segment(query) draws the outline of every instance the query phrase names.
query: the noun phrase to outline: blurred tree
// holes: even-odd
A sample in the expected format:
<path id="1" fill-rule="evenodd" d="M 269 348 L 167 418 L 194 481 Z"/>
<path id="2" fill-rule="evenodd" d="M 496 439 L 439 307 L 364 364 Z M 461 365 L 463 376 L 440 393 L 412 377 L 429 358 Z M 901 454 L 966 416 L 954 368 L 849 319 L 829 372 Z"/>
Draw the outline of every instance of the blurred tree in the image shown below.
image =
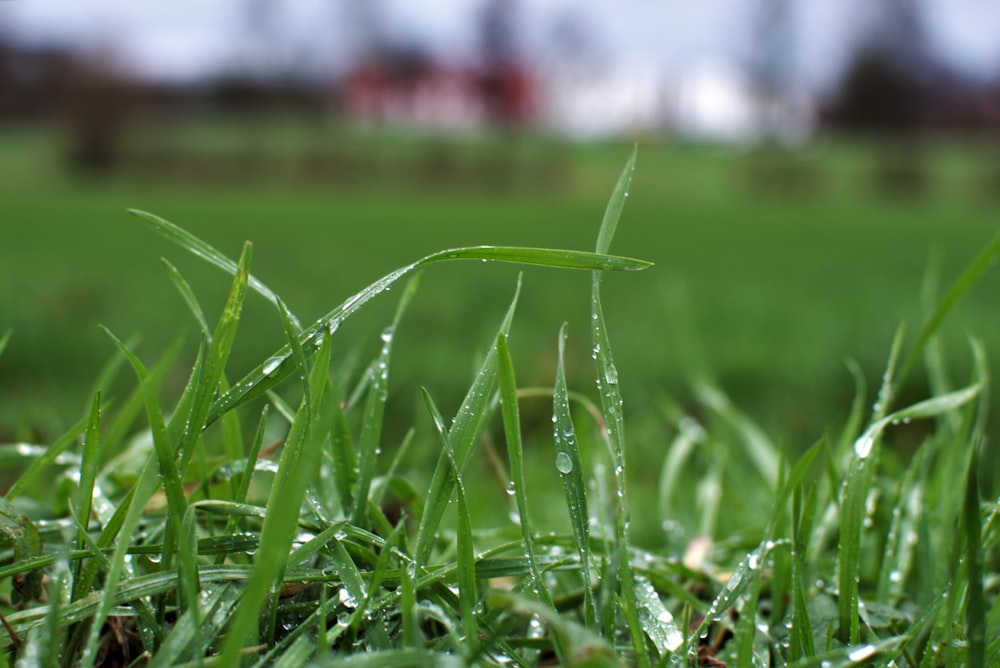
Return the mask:
<path id="1" fill-rule="evenodd" d="M 935 59 L 929 44 L 919 4 L 916 0 L 882 0 L 868 6 L 870 13 L 867 30 L 863 33 L 853 58 L 846 70 L 829 108 L 828 119 L 833 125 L 857 129 L 880 131 L 913 131 L 921 124 L 921 111 L 932 86 L 942 74 L 942 68 Z"/>

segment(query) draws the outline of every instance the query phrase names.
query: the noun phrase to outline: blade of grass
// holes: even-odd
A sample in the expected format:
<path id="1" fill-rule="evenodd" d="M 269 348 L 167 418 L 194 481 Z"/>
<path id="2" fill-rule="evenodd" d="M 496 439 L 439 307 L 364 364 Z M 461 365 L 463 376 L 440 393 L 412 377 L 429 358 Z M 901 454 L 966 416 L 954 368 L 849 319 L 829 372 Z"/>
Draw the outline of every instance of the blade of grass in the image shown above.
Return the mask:
<path id="1" fill-rule="evenodd" d="M 84 550 L 86 529 L 91 515 L 92 508 L 94 487 L 97 474 L 100 445 L 99 425 L 100 417 L 100 395 L 98 392 L 94 397 L 82 451 L 79 483 L 76 502 L 76 514 L 83 528 L 77 537 L 76 548 Z M 74 583 L 79 581 L 83 562 L 79 561 L 74 565 L 73 574 Z M 85 593 L 75 591 L 71 597 L 75 600 Z"/>
<path id="2" fill-rule="evenodd" d="M 189 543 L 187 534 L 183 530 L 184 517 L 187 510 L 187 502 L 176 462 L 176 452 L 169 439 L 165 422 L 153 388 L 149 388 L 145 393 L 147 414 L 153 437 L 154 448 L 158 463 L 160 480 L 167 498 L 167 509 L 168 525 L 177 541 L 182 564 L 178 572 L 178 589 L 185 593 L 181 601 L 181 611 L 198 604 L 197 593 L 200 589 L 197 570 L 192 551 L 195 547 Z M 147 370 L 137 356 L 109 331 L 105 330 L 112 338 L 132 365 L 140 383 L 146 383 L 149 377 Z M 164 562 L 168 563 L 168 556 L 173 550 L 172 541 L 164 538 Z"/>
<path id="3" fill-rule="evenodd" d="M 44 453 L 33 462 L 11 486 L 3 498 L 9 503 L 24 493 L 29 486 L 46 470 L 54 464 L 59 456 L 76 443 L 78 438 L 84 433 L 89 423 L 89 418 L 84 418 L 75 424 L 64 434 L 45 449 Z"/>
<path id="4" fill-rule="evenodd" d="M 303 347 L 307 352 L 314 347 L 324 331 L 334 332 L 342 322 L 375 297 L 389 289 L 395 282 L 420 267 L 438 262 L 454 260 L 491 260 L 513 263 L 599 271 L 616 270 L 638 270 L 650 266 L 648 262 L 585 252 L 529 248 L 489 247 L 484 246 L 448 250 L 435 253 L 389 273 L 350 298 L 304 331 L 300 337 Z M 275 386 L 295 371 L 290 348 L 286 344 L 215 401 L 206 423 L 211 423 L 227 410 L 259 396 Z"/>
<path id="5" fill-rule="evenodd" d="M 221 650 L 222 661 L 227 665 L 235 665 L 244 642 L 256 634 L 261 607 L 269 593 L 285 571 L 306 488 L 315 472 L 323 435 L 315 433 L 305 416 L 317 414 L 315 405 L 311 411 L 303 404 L 291 426 L 271 489 L 261 533 L 260 545 L 251 575 Z M 328 374 L 331 351 L 330 335 L 325 333 L 312 372 L 312 377 Z M 322 400 L 321 393 L 312 393 L 312 400 L 317 403 Z M 316 383 L 312 389 L 322 388 L 324 384 Z"/>
<path id="6" fill-rule="evenodd" d="M 594 602 L 590 563 L 590 519 L 583 473 L 583 466 L 570 409 L 564 364 L 567 325 L 563 324 L 559 332 L 557 373 L 553 392 L 554 438 L 556 449 L 556 467 L 560 474 L 578 554 L 579 554 L 584 591 L 584 613 L 585 625 L 592 630 L 597 628 L 596 606 Z"/>
<path id="7" fill-rule="evenodd" d="M 178 450 L 181 458 L 179 469 L 183 474 L 195 450 L 194 445 L 206 425 L 213 400 L 220 386 L 226 363 L 232 348 L 238 326 L 249 279 L 249 270 L 252 254 L 252 246 L 249 242 L 244 244 L 240 258 L 228 297 L 208 349 L 195 392 L 190 412 Z"/>
<path id="8" fill-rule="evenodd" d="M 496 374 L 496 363 L 497 349 L 495 343 L 488 352 L 449 429 L 449 439 L 455 449 L 455 460 L 459 468 L 464 468 L 465 463 L 477 439 L 491 401 Z M 432 478 L 425 507 L 420 520 L 414 557 L 417 569 L 428 562 L 434 542 L 434 538 L 444 513 L 454 485 L 454 473 L 446 460 L 439 459 Z M 520 291 L 521 281 L 519 276 L 514 296 L 500 327 L 500 333 L 505 335 L 509 332 Z"/>
<path id="9" fill-rule="evenodd" d="M 361 526 L 366 524 L 365 517 L 368 509 L 370 486 L 374 476 L 377 458 L 380 453 L 380 442 L 386 404 L 388 396 L 388 381 L 393 341 L 400 322 L 413 297 L 419 284 L 419 273 L 406 286 L 400 299 L 391 325 L 381 333 L 382 347 L 375 366 L 366 404 L 358 446 L 359 459 L 358 464 L 357 486 L 354 495 L 354 508 L 351 516 L 353 524 Z"/>
<path id="10" fill-rule="evenodd" d="M 984 558 L 982 546 L 982 534 L 981 497 L 979 489 L 980 461 L 980 445 L 977 441 L 972 447 L 966 479 L 961 527 L 965 537 L 965 559 L 967 584 L 966 619 L 968 648 L 966 654 L 966 665 L 972 668 L 980 668 L 986 666 L 986 616 L 987 612 L 984 588 Z"/>
<path id="11" fill-rule="evenodd" d="M 213 247 L 179 226 L 154 214 L 137 209 L 127 209 L 127 212 L 138 218 L 157 233 L 215 266 L 234 276 L 238 273 L 238 264 Z M 255 291 L 276 306 L 278 297 L 274 292 L 255 277 L 249 277 L 248 284 Z M 298 322 L 296 318 L 292 315 L 293 322 Z"/>
<path id="12" fill-rule="evenodd" d="M 422 388 L 423 396 L 441 441 L 442 447 L 454 472 L 458 507 L 457 544 L 457 581 L 461 611 L 461 620 L 467 647 L 465 654 L 469 658 L 478 654 L 478 641 L 479 633 L 475 610 L 478 599 L 471 518 L 469 511 L 466 491 L 442 415 L 426 388 Z"/>
<path id="13" fill-rule="evenodd" d="M 629 585 L 633 580 L 629 558 L 629 542 L 628 537 L 629 513 L 626 502 L 626 472 L 624 423 L 618 373 L 613 358 L 600 297 L 601 273 L 595 271 L 592 276 L 591 314 L 593 354 L 597 364 L 597 382 L 602 410 L 613 454 L 616 491 L 616 540 L 619 553 L 617 561 L 623 611 L 639 667 L 649 666 L 649 660 L 645 650 L 634 589 Z M 604 253 L 608 250 L 627 196 L 638 150 L 634 148 L 620 176 L 607 206 L 598 236 L 597 253 Z"/>
<path id="14" fill-rule="evenodd" d="M 791 624 L 789 631 L 788 661 L 795 661 L 801 658 L 815 656 L 815 651 L 812 627 L 807 604 L 806 563 L 808 552 L 808 545 L 815 519 L 816 507 L 816 499 L 815 488 L 811 488 L 802 501 L 802 488 L 801 483 L 795 487 L 792 512 L 793 532 L 792 587 L 793 592 Z"/>
<path id="15" fill-rule="evenodd" d="M 191 312 L 203 335 L 206 341 L 211 341 L 212 337 L 212 332 L 209 327 L 203 311 L 197 298 L 189 284 L 177 268 L 167 260 L 161 257 L 161 262 L 165 267 L 172 282 Z"/>
<path id="16" fill-rule="evenodd" d="M 524 548 L 524 553 L 529 565 L 531 578 L 531 587 L 542 604 L 548 608 L 554 608 L 548 586 L 543 577 L 536 558 L 534 540 L 528 506 L 528 497 L 524 470 L 523 451 L 515 374 L 512 360 L 504 334 L 499 334 L 497 341 L 497 374 L 500 393 L 500 402 L 515 499 Z M 561 663 L 565 660 L 565 649 L 555 635 L 553 647 Z"/>
<path id="17" fill-rule="evenodd" d="M 914 366 L 923 354 L 924 348 L 940 327 L 946 317 L 968 291 L 972 288 L 1000 254 L 1000 234 L 997 234 L 969 264 L 951 286 L 934 311 L 924 324 L 913 347 L 905 359 L 896 380 L 896 386 L 900 387 Z"/>

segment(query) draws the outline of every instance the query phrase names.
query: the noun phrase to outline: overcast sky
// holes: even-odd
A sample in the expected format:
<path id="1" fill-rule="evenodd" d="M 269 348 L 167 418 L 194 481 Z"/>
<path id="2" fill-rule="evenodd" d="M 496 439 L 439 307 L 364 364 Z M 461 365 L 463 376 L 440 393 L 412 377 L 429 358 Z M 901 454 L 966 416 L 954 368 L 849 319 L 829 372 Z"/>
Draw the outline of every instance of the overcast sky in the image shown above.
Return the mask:
<path id="1" fill-rule="evenodd" d="M 319 71 L 335 66 L 352 42 L 343 20 L 348 3 L 374 0 L 274 0 L 274 18 L 269 33 L 280 46 L 265 54 L 246 40 L 245 6 L 252 0 L 173 0 L 156 4 L 121 0 L 0 0 L 0 31 L 30 43 L 66 42 L 115 53 L 143 72 L 169 78 L 194 77 L 233 63 L 235 57 L 256 51 L 260 56 L 309 62 Z M 571 17 L 608 64 L 657 68 L 669 76 L 706 62 L 740 67 L 752 54 L 752 9 L 763 0 L 519 0 L 517 27 L 527 50 L 537 55 L 550 44 L 553 27 Z M 920 4 L 931 45 L 954 67 L 979 76 L 1000 76 L 1000 0 L 913 0 Z M 826 85 L 838 71 L 861 22 L 861 8 L 886 0 L 790 0 L 796 14 L 794 59 L 799 80 L 813 87 Z M 484 0 L 379 0 L 386 30 L 444 55 L 472 53 L 476 39 L 475 18 Z"/>

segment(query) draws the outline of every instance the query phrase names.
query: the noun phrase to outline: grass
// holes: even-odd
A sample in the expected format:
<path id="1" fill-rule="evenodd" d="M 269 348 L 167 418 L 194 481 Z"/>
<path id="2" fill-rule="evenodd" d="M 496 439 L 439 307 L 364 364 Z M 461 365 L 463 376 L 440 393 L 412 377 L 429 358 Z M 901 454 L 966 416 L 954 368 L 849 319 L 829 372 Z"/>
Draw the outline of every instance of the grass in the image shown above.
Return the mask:
<path id="1" fill-rule="evenodd" d="M 357 292 L 375 277 L 441 248 L 479 244 L 585 248 L 627 150 L 618 145 L 576 147 L 529 139 L 498 146 L 332 137 L 384 168 L 366 180 L 316 179 L 299 182 L 280 173 L 245 184 L 200 175 L 151 174 L 81 182 L 60 173 L 58 163 L 39 156 L 58 155 L 57 142 L 0 131 L 0 190 L 11 243 L 0 245 L 0 329 L 14 329 L 0 372 L 20 390 L 0 404 L 1 440 L 49 442 L 70 427 L 108 352 L 108 340 L 95 326 L 99 321 L 135 344 L 138 353 L 162 351 L 183 331 L 187 332 L 180 360 L 193 361 L 200 325 L 186 316 L 183 302 L 158 262 L 164 254 L 198 291 L 206 312 L 218 312 L 226 296 L 217 269 L 191 256 L 170 255 L 123 211 L 136 206 L 180 222 L 195 235 L 232 254 L 247 237 L 255 241 L 254 269 L 303 321 L 314 322 L 344 295 Z M 793 157 L 794 164 L 816 175 L 815 188 L 792 194 L 763 192 L 748 184 L 753 154 L 649 141 L 631 187 L 629 222 L 615 236 L 618 253 L 654 260 L 658 271 L 639 282 L 612 277 L 604 285 L 608 318 L 623 323 L 616 335 L 616 358 L 631 411 L 656 412 L 665 395 L 687 405 L 697 402 L 691 378 L 704 370 L 784 448 L 797 449 L 845 418 L 855 387 L 845 359 L 855 359 L 868 379 L 879 377 L 893 330 L 901 320 L 916 328 L 921 318 L 919 285 L 937 256 L 938 276 L 953 276 L 995 228 L 996 206 L 977 186 L 991 163 L 986 151 L 966 146 L 928 147 L 925 162 L 931 184 L 923 191 L 902 197 L 881 196 L 869 178 L 880 153 L 870 144 L 830 140 Z M 511 277 L 504 268 L 453 262 L 425 275 L 410 316 L 409 335 L 396 347 L 394 363 L 399 379 L 442 378 L 441 404 L 461 401 L 460 389 L 494 330 L 492 303 L 506 299 Z M 527 385 L 550 385 L 556 366 L 551 332 L 590 311 L 581 274 L 528 269 L 513 333 L 526 360 L 518 378 Z M 943 350 L 950 364 L 965 371 L 964 331 L 980 333 L 992 364 L 1000 355 L 992 302 L 1000 277 L 990 271 L 949 318 Z M 285 335 L 272 305 L 253 294 L 244 306 L 255 327 L 243 330 L 232 363 L 241 370 L 260 362 Z M 393 160 L 418 155 L 421 149 L 451 151 L 459 177 L 424 184 Z M 392 315 L 392 300 L 383 300 L 346 322 L 352 342 L 379 332 Z M 461 171 L 508 160 L 517 175 L 512 184 L 491 186 L 461 179 Z M 149 140 L 190 146 L 193 152 L 214 150 L 208 131 L 186 138 L 157 128 Z M 589 381 L 590 366 L 574 363 L 587 337 L 571 336 L 566 372 L 572 386 Z M 427 419 L 422 400 L 390 404 L 395 425 Z M 260 158 L 281 162 L 284 143 L 300 144 L 278 135 L 261 143 Z M 913 401 L 927 393 L 926 375 L 917 367 L 904 392 Z M 696 351 L 685 350 L 678 323 L 695 330 Z M 227 123 L 233 142 L 217 149 L 239 153 L 239 124 Z M 182 388 L 184 373 L 166 377 L 168 392 Z M 558 180 L 539 176 L 537 166 L 554 165 Z M 437 335 L 442 328 L 456 332 L 454 341 Z M 565 314 L 550 308 L 556 300 L 566 302 Z"/>
<path id="2" fill-rule="evenodd" d="M 634 152 L 613 189 L 593 252 L 474 246 L 435 253 L 391 271 L 307 326 L 251 271 L 252 247 L 246 243 L 236 261 L 160 216 L 134 212 L 149 228 L 233 276 L 221 308 L 205 308 L 185 274 L 171 263 L 164 267 L 202 337 L 198 351 L 176 392 L 166 380 L 180 373 L 179 345 L 165 345 L 158 359 L 144 361 L 108 329 L 115 355 L 88 400 L 85 416 L 44 448 L 19 442 L 0 446 L 11 483 L 0 504 L 1 661 L 31 665 L 604 666 L 874 666 L 997 665 L 1000 661 L 1000 507 L 982 498 L 992 484 L 982 463 L 987 452 L 990 397 L 985 347 L 973 340 L 966 371 L 953 371 L 940 330 L 1000 251 L 990 242 L 942 295 L 928 283 L 923 326 L 910 338 L 901 326 L 891 346 L 876 404 L 870 410 L 862 372 L 843 420 L 802 453 L 790 456 L 705 373 L 696 377 L 695 406 L 663 400 L 650 412 L 626 415 L 613 342 L 620 325 L 604 313 L 606 272 L 647 268 L 646 262 L 608 254 L 632 179 Z M 522 384 L 524 345 L 513 329 L 526 291 L 518 280 L 513 299 L 488 338 L 471 383 L 448 421 L 438 376 L 416 393 L 428 419 L 402 429 L 388 411 L 397 345 L 405 341 L 424 276 L 460 259 L 589 271 L 589 312 L 550 332 L 555 361 L 551 381 L 543 387 Z M 227 378 L 238 339 L 257 324 L 247 306 L 251 293 L 263 295 L 283 336 L 240 380 Z M 347 341 L 360 308 L 384 299 L 399 295 L 370 361 Z M 571 390 L 566 366 L 590 360 L 593 391 Z M 929 397 L 905 400 L 906 377 L 923 368 L 928 377 Z M 126 393 L 105 389 L 128 366 L 136 381 Z M 661 532 L 655 548 L 635 537 L 637 527 Z M 589 341 L 570 348 L 576 330 L 589 331 Z M 540 402 L 546 418 L 529 418 Z"/>

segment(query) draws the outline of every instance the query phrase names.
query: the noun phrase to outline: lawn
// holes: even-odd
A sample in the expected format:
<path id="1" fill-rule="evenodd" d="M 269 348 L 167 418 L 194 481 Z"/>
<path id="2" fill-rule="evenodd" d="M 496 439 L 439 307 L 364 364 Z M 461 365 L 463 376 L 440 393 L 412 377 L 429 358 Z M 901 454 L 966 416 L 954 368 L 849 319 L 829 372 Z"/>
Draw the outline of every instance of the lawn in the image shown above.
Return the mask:
<path id="1" fill-rule="evenodd" d="M 351 137 L 342 153 L 361 157 L 353 171 L 305 181 L 282 172 L 252 178 L 249 185 L 185 175 L 185 166 L 157 175 L 89 182 L 70 181 L 43 158 L 58 153 L 51 141 L 5 137 L 12 149 L 1 166 L 6 242 L 0 248 L 0 303 L 4 303 L 4 325 L 15 331 L 1 368 L 7 385 L 19 390 L 0 410 L 0 430 L 28 438 L 39 430 L 50 436 L 77 415 L 96 369 L 113 351 L 96 326 L 100 322 L 125 337 L 142 334 L 142 351 L 160 351 L 181 331 L 190 331 L 189 352 L 197 338 L 159 260 L 168 248 L 124 212 L 127 207 L 146 209 L 180 224 L 232 255 L 246 238 L 258 244 L 255 272 L 287 300 L 291 309 L 309 321 L 381 274 L 435 250 L 460 245 L 491 244 L 580 247 L 600 218 L 607 183 L 612 182 L 627 146 L 569 146 L 526 141 L 512 148 L 495 144 L 430 145 L 452 164 L 440 178 L 418 179 L 427 164 L 393 169 L 428 143 Z M 689 394 L 691 374 L 707 372 L 788 448 L 800 448 L 842 416 L 855 388 L 846 360 L 857 360 L 872 385 L 878 379 L 895 328 L 904 320 L 913 332 L 921 319 L 921 289 L 927 275 L 946 281 L 993 235 L 1000 198 L 990 201 L 981 185 L 989 170 L 986 155 L 950 145 L 930 146 L 924 158 L 929 184 L 922 192 L 883 196 L 870 181 L 880 155 L 867 143 L 822 143 L 784 162 L 771 181 L 789 179 L 787 163 L 807 176 L 796 192 L 777 193 L 774 183 L 753 187 L 750 157 L 743 152 L 651 142 L 643 148 L 617 251 L 654 261 L 657 268 L 638 281 L 609 280 L 609 316 L 622 325 L 616 335 L 627 395 L 640 413 L 665 394 L 682 403 Z M 497 315 L 494 299 L 512 292 L 516 271 L 455 265 L 430 275 L 406 323 L 414 349 L 399 351 L 409 379 L 437 378 L 452 388 L 466 379 Z M 524 364 L 527 383 L 545 383 L 554 368 L 550 345 L 562 322 L 586 310 L 586 300 L 571 288 L 586 277 L 530 268 L 514 343 L 537 356 Z M 956 313 L 947 329 L 949 358 L 968 370 L 967 335 L 982 338 L 993 360 L 1000 359 L 1000 321 L 991 305 L 1000 276 L 988 275 Z M 266 353 L 283 335 L 270 307 L 252 299 L 248 305 L 254 324 L 234 353 L 237 370 Z M 213 286 L 214 271 L 184 258 L 174 259 L 196 285 Z M 200 135 L 187 141 L 220 152 L 242 150 L 234 137 L 213 144 Z M 261 134 L 277 147 L 304 143 L 286 129 Z M 488 157 L 496 157 L 514 177 L 491 182 Z M 376 329 L 392 307 L 387 299 L 367 322 Z M 256 156 L 272 145 L 260 139 Z"/>
<path id="2" fill-rule="evenodd" d="M 569 146 L 540 141 L 431 144 L 366 136 L 338 137 L 338 163 L 324 179 L 304 178 L 286 129 L 257 135 L 251 154 L 274 162 L 234 179 L 231 141 L 197 139 L 205 160 L 167 163 L 161 179 L 131 170 L 104 180 L 74 181 L 46 161 L 58 148 L 44 137 L 8 136 L 3 199 L 8 243 L 0 247 L 0 294 L 11 333 L 1 357 L 0 444 L 7 491 L 0 507 L 3 646 L 42 665 L 109 661 L 230 665 L 242 651 L 246 663 L 292 665 L 682 665 L 687 657 L 738 665 L 986 665 L 1000 656 L 995 576 L 1000 527 L 993 489 L 988 380 L 1000 353 L 992 298 L 1000 279 L 987 268 L 998 253 L 984 155 L 948 143 L 926 147 L 926 185 L 916 188 L 912 168 L 890 174 L 892 194 L 872 185 L 879 156 L 871 144 L 839 141 L 788 157 L 648 142 L 625 200 L 625 145 Z M 654 262 L 642 272 L 592 272 L 540 265 L 640 269 L 636 262 L 580 254 L 479 250 L 421 269 L 419 282 L 365 285 L 439 249 L 481 245 L 592 250 Z M 235 260 L 229 276 L 192 255 L 176 228 L 175 222 Z M 303 327 L 247 285 L 250 267 L 298 315 Z"/>

